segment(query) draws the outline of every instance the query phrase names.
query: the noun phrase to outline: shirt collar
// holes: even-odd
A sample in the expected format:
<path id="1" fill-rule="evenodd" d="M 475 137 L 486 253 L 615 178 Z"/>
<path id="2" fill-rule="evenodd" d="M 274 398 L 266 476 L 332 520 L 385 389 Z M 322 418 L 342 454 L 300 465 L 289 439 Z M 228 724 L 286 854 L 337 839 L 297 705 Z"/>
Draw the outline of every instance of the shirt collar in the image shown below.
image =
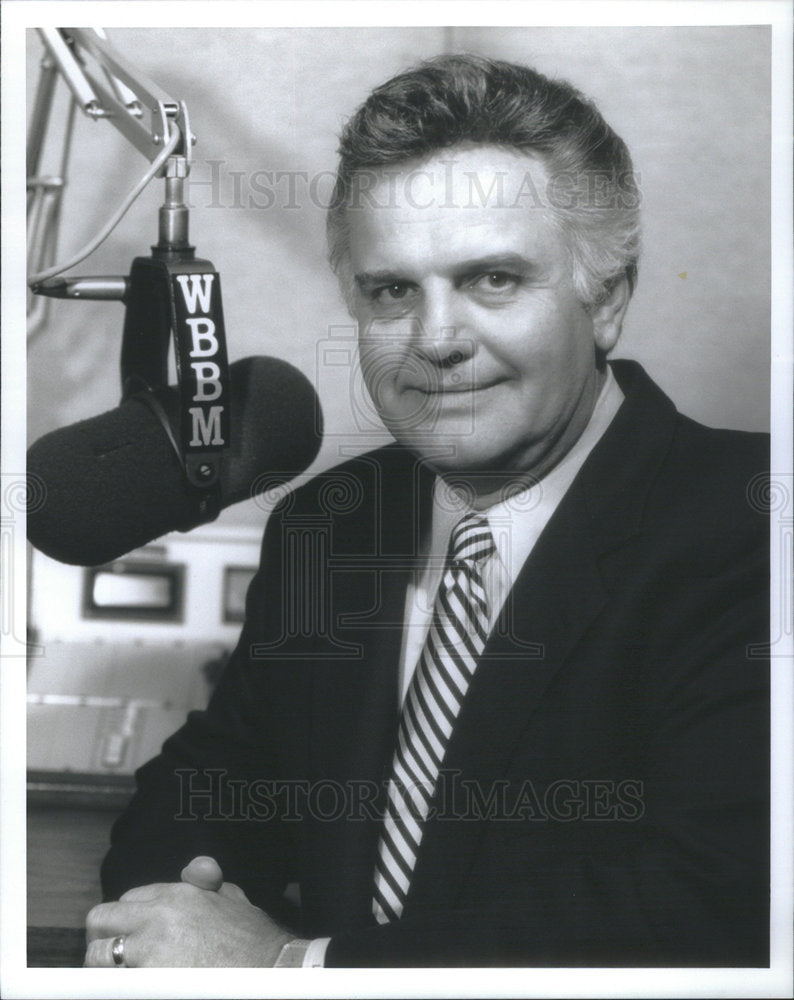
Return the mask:
<path id="1" fill-rule="evenodd" d="M 624 398 L 610 367 L 589 421 L 583 432 L 563 459 L 538 482 L 480 512 L 488 519 L 498 555 L 513 583 L 540 534 L 567 491 L 584 462 L 615 416 Z M 471 510 L 461 493 L 448 485 L 441 477 L 436 477 L 434 486 L 432 524 L 429 554 L 443 559 L 454 527 L 463 515 Z"/>

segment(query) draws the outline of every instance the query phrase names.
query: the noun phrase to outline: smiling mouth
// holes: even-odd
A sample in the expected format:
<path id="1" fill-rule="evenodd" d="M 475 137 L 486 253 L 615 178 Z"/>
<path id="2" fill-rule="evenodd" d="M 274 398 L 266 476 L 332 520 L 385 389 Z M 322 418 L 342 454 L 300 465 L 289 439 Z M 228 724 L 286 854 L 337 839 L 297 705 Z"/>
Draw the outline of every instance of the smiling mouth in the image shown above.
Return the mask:
<path id="1" fill-rule="evenodd" d="M 497 380 L 481 384 L 467 384 L 463 385 L 457 384 L 442 385 L 437 387 L 429 388 L 414 386 L 409 387 L 422 394 L 428 396 L 439 396 L 465 394 L 469 394 L 486 391 L 503 383 L 504 379 Z"/>

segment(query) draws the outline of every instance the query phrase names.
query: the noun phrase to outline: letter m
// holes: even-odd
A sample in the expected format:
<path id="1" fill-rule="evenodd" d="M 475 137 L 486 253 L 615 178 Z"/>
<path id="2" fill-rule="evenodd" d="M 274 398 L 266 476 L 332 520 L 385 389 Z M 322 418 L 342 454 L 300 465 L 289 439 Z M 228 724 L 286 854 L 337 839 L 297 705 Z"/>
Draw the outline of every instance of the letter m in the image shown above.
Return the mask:
<path id="1" fill-rule="evenodd" d="M 196 312 L 197 304 L 200 304 L 203 313 L 208 313 L 210 309 L 211 292 L 214 274 L 191 274 L 189 275 L 177 275 L 176 279 L 181 286 L 183 298 L 188 310 L 191 314 Z"/>
<path id="2" fill-rule="evenodd" d="M 221 415 L 224 409 L 222 405 L 210 407 L 207 417 L 201 407 L 191 407 L 189 411 L 192 417 L 192 438 L 190 442 L 191 447 L 215 445 L 224 445 L 224 440 L 221 434 Z"/>

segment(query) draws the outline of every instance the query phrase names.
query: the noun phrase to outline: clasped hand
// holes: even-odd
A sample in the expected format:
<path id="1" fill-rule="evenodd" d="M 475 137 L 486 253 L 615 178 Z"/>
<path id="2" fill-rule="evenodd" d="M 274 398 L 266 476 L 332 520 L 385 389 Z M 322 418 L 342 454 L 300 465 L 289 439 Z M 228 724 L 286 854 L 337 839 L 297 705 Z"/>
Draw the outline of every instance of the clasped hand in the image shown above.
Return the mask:
<path id="1" fill-rule="evenodd" d="M 136 967 L 273 967 L 283 945 L 296 936 L 274 922 L 265 912 L 251 904 L 242 890 L 235 884 L 224 882 L 221 870 L 212 858 L 200 857 L 192 860 L 181 873 L 182 882 L 149 884 L 128 890 L 118 901 L 96 905 L 86 918 L 87 949 L 85 967 L 115 967 L 112 952 L 114 939 L 123 936 L 124 966 Z"/>

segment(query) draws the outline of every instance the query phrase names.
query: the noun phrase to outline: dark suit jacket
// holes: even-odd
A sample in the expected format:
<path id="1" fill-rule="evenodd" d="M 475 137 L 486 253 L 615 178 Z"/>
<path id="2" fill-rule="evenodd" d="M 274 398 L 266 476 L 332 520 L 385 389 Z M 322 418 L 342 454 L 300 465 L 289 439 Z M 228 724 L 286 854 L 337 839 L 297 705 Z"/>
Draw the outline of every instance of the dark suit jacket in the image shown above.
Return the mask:
<path id="1" fill-rule="evenodd" d="M 107 899 L 139 883 L 178 879 L 180 869 L 195 853 L 212 854 L 252 900 L 306 935 L 331 935 L 328 965 L 768 965 L 768 520 L 753 500 L 767 464 L 767 440 L 759 435 L 709 430 L 681 416 L 637 364 L 619 361 L 614 368 L 627 399 L 607 433 L 592 452 L 524 565 L 483 654 L 448 746 L 434 814 L 428 821 L 403 918 L 382 928 L 369 915 L 381 801 L 398 723 L 397 673 L 406 586 L 430 508 L 430 472 L 398 445 L 354 459 L 297 490 L 269 519 L 260 571 L 250 589 L 243 635 L 207 711 L 195 714 L 138 775 L 139 792 L 116 826 L 102 873 Z M 302 908 L 286 913 L 281 897 L 287 882 L 301 883 Z"/>

